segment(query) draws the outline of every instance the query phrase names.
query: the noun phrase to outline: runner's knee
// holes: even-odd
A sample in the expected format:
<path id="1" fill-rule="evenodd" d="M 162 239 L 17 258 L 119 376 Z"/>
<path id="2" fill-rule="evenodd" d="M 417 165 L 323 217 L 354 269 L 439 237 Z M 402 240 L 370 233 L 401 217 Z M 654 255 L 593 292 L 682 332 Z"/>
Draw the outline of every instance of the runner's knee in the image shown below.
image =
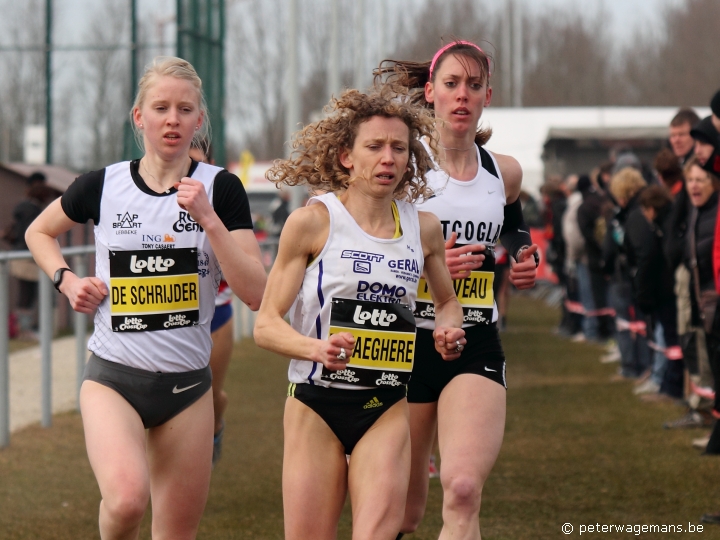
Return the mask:
<path id="1" fill-rule="evenodd" d="M 448 481 L 443 481 L 443 485 L 445 506 L 457 511 L 475 512 L 479 511 L 481 499 L 482 485 L 474 477 L 460 475 L 454 477 Z"/>
<path id="2" fill-rule="evenodd" d="M 103 499 L 103 503 L 110 518 L 117 523 L 131 524 L 139 523 L 142 519 L 149 501 L 149 491 L 141 488 L 135 489 L 125 489 L 114 495 Z"/>

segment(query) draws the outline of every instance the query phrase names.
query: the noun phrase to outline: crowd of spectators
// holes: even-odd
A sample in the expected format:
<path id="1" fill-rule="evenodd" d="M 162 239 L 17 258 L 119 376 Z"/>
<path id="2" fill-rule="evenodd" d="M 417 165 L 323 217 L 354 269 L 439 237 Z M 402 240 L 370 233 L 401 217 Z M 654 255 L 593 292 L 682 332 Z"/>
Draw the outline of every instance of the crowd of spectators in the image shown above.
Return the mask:
<path id="1" fill-rule="evenodd" d="M 620 363 L 615 379 L 634 381 L 633 391 L 645 402 L 670 401 L 686 405 L 686 413 L 665 423 L 667 429 L 708 428 L 709 434 L 692 442 L 708 454 L 720 454 L 720 395 L 714 393 L 720 382 L 720 315 L 715 312 L 720 284 L 720 223 L 718 219 L 718 193 L 720 181 L 720 90 L 711 100 L 712 115 L 701 120 L 691 108 L 680 108 L 669 125 L 669 147 L 660 151 L 651 164 L 643 164 L 629 147 L 612 151 L 609 161 L 590 173 L 549 179 L 541 189 L 544 205 L 544 224 L 548 239 L 547 257 L 564 291 L 563 314 L 557 333 L 575 341 L 598 342 L 607 348 L 600 361 Z M 705 519 L 720 522 L 720 516 L 705 515 Z"/>

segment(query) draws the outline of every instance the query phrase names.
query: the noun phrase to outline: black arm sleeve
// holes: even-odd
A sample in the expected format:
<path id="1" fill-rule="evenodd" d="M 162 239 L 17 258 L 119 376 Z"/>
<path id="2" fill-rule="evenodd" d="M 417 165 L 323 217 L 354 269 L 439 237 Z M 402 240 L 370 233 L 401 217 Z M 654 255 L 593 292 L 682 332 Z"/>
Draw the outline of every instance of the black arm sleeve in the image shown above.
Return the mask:
<path id="1" fill-rule="evenodd" d="M 213 206 L 215 211 L 223 223 L 229 231 L 241 229 L 252 229 L 253 227 L 248 198 L 243 186 L 241 182 L 237 176 L 223 169 L 215 178 L 213 192 Z"/>
<path id="2" fill-rule="evenodd" d="M 105 168 L 97 171 L 93 171 L 80 176 L 73 182 L 63 194 L 61 198 L 61 206 L 66 215 L 72 220 L 78 223 L 87 223 L 91 218 L 96 226 L 99 222 L 100 216 L 100 204 L 104 181 L 105 173 Z"/>
<path id="3" fill-rule="evenodd" d="M 529 231 L 524 219 L 520 200 L 518 198 L 514 203 L 504 205 L 504 218 L 503 227 L 500 236 L 501 241 L 511 257 L 515 258 L 519 249 L 524 246 L 530 246 L 532 243 Z"/>

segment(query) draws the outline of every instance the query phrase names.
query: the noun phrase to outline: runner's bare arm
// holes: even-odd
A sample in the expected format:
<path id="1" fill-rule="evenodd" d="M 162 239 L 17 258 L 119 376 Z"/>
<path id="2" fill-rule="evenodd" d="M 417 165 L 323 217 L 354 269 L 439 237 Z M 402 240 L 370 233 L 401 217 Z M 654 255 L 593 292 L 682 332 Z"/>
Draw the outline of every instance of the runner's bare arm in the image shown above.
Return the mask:
<path id="1" fill-rule="evenodd" d="M 185 177 L 177 185 L 178 192 L 177 197 L 178 202 L 204 230 L 223 271 L 223 276 L 234 293 L 254 311 L 259 308 L 267 277 L 262 261 L 260 249 L 252 230 L 244 229 L 229 231 L 211 206 L 202 182 Z"/>
<path id="2" fill-rule="evenodd" d="M 40 268 L 52 279 L 56 270 L 69 267 L 62 254 L 57 239 L 62 234 L 68 231 L 77 224 L 68 217 L 62 209 L 60 197 L 49 205 L 33 222 L 27 230 L 25 237 L 28 247 Z M 60 291 L 67 296 L 73 309 L 82 313 L 91 314 L 108 293 L 107 287 L 103 281 L 96 277 L 79 278 L 73 272 L 65 272 L 60 286 Z"/>
<path id="3" fill-rule="evenodd" d="M 258 346 L 291 358 L 320 362 L 328 368 L 333 370 L 344 369 L 354 345 L 354 336 L 346 332 L 333 335 L 328 341 L 303 336 L 289 325 L 284 319 L 300 290 L 308 263 L 320 254 L 329 234 L 329 215 L 325 206 L 320 204 L 298 209 L 291 214 L 282 230 L 277 257 L 271 270 L 254 330 L 254 337 Z M 347 350 L 347 359 L 341 360 L 337 358 L 341 347 Z"/>
<path id="4" fill-rule="evenodd" d="M 464 338 L 465 333 L 462 329 L 463 311 L 456 297 L 449 271 L 445 259 L 445 244 L 443 239 L 441 226 L 437 217 L 427 212 L 419 212 L 421 239 L 425 261 L 424 266 L 424 275 L 427 280 L 435 309 L 435 329 L 433 333 L 435 340 L 436 350 L 440 353 L 444 360 L 453 360 L 459 357 L 460 353 L 456 351 L 458 340 L 463 347 L 466 342 Z"/>
<path id="5" fill-rule="evenodd" d="M 499 167 L 504 184 L 507 204 L 515 202 L 519 196 L 521 190 L 523 173 L 522 168 L 517 160 L 511 156 L 493 153 Z"/>

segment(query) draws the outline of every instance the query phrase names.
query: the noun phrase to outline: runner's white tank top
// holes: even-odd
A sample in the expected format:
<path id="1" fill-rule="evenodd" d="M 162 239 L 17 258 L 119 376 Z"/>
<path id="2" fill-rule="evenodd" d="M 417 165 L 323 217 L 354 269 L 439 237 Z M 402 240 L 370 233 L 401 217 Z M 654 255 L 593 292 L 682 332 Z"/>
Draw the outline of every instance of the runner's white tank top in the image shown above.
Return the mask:
<path id="1" fill-rule="evenodd" d="M 307 267 L 301 288 L 289 313 L 292 327 L 303 335 L 324 340 L 329 339 L 333 301 L 345 298 L 350 308 L 350 326 L 354 315 L 359 324 L 354 326 L 359 329 L 368 328 L 377 321 L 381 330 L 393 330 L 393 326 L 382 323 L 383 306 L 398 304 L 406 306 L 414 344 L 414 326 L 411 318 L 424 261 L 417 210 L 414 205 L 396 200 L 402 234 L 398 238 L 388 239 L 375 238 L 363 231 L 333 192 L 310 199 L 309 204 L 323 203 L 328 209 L 330 220 L 328 239 L 320 255 Z M 389 364 L 380 361 L 373 364 L 368 348 L 364 365 L 371 368 L 348 373 L 329 372 L 319 363 L 303 360 L 292 359 L 289 368 L 289 381 L 296 384 L 307 383 L 330 387 L 352 389 L 373 388 L 394 379 L 381 369 Z M 360 376 L 359 371 L 369 374 L 371 369 L 377 377 Z M 400 332 L 409 332 L 408 328 L 400 328 Z"/>
<path id="2" fill-rule="evenodd" d="M 449 239 L 453 231 L 457 233 L 456 246 L 472 244 L 482 244 L 493 248 L 498 240 L 504 221 L 504 207 L 506 203 L 505 186 L 496 160 L 493 154 L 475 145 L 479 169 L 474 179 L 467 181 L 453 179 L 436 164 L 437 169 L 428 171 L 425 176 L 435 195 L 419 203 L 419 209 L 435 214 L 441 222 L 445 240 Z M 497 321 L 498 314 L 492 291 L 494 272 L 494 260 L 486 251 L 486 258 L 482 267 L 468 278 L 454 281 L 455 290 L 464 310 L 464 327 L 480 324 L 489 324 Z M 419 287 L 415 316 L 418 328 L 434 329 L 434 308 L 423 279 Z M 432 157 L 432 153 L 426 143 L 426 149 Z"/>
<path id="3" fill-rule="evenodd" d="M 204 231 L 177 203 L 177 195 L 155 196 L 143 192 L 134 184 L 128 161 L 106 167 L 100 209 L 100 222 L 94 227 L 96 246 L 96 275 L 107 285 L 109 293 L 96 311 L 94 332 L 87 347 L 100 358 L 129 366 L 155 372 L 181 372 L 203 368 L 208 364 L 211 346 L 209 326 L 214 313 L 215 296 L 221 277 L 220 267 Z M 191 177 L 203 183 L 212 205 L 214 177 L 223 169 L 200 162 Z"/>

